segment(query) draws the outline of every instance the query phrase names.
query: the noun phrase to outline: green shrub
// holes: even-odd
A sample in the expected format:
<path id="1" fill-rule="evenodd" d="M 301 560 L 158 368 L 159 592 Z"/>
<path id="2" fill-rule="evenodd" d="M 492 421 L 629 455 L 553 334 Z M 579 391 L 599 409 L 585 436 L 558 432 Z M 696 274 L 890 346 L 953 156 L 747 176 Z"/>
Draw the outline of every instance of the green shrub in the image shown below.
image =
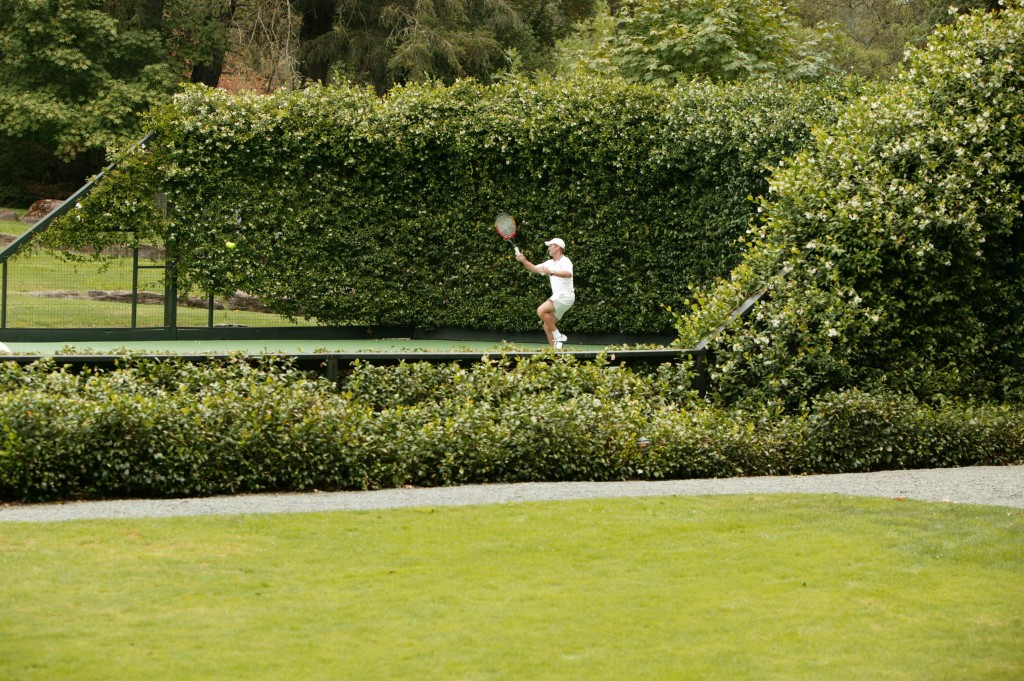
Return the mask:
<path id="1" fill-rule="evenodd" d="M 814 144 L 773 173 L 763 219 L 733 277 L 697 297 L 695 305 L 677 320 L 683 346 L 692 343 L 720 323 L 737 303 L 757 287 L 767 284 L 769 295 L 745 321 L 734 321 L 714 345 L 718 361 L 711 371 L 720 396 L 726 403 L 768 403 L 795 410 L 820 395 L 843 389 L 911 392 L 921 397 L 950 395 L 1013 399 L 1021 393 L 1020 357 L 1024 355 L 1024 315 L 1020 314 L 1024 292 L 1024 223 L 1020 209 L 1024 196 L 1024 141 L 1019 132 L 1024 110 L 1024 11 L 1015 3 L 1001 12 L 963 17 L 953 27 L 938 30 L 925 49 L 914 52 L 895 81 L 850 104 L 836 124 L 819 130 Z"/>
<path id="2" fill-rule="evenodd" d="M 938 408 L 927 407 L 911 397 L 898 395 L 869 394 L 854 390 L 829 395 L 815 401 L 810 411 L 799 466 L 808 470 L 827 472 L 848 472 L 1013 463 L 1023 456 L 1024 411 L 1006 406 L 974 406 L 954 403 Z"/>
<path id="3" fill-rule="evenodd" d="M 129 360 L 116 370 L 73 375 L 47 362 L 25 367 L 3 362 L 0 371 L 0 499 L 31 501 L 117 497 L 175 497 L 274 491 L 336 490 L 532 481 L 658 479 L 837 472 L 1024 462 L 1024 413 L 1018 407 L 965 405 L 952 401 L 930 405 L 907 396 L 849 391 L 825 396 L 799 412 L 727 409 L 706 404 L 681 386 L 665 391 L 667 381 L 690 382 L 685 366 L 637 372 L 603 361 L 584 365 L 571 358 L 551 355 L 522 361 L 501 357 L 466 368 L 423 364 L 388 367 L 359 366 L 339 385 L 269 360 L 255 367 L 240 359 L 208 364 Z"/>

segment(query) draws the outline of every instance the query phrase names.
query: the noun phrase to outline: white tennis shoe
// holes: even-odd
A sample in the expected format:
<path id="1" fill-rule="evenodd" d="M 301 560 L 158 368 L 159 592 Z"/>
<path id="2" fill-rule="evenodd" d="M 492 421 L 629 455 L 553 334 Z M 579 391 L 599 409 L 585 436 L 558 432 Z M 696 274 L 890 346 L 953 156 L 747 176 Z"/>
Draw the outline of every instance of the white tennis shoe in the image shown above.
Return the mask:
<path id="1" fill-rule="evenodd" d="M 564 343 L 568 341 L 568 337 L 566 336 L 556 329 L 553 333 L 553 338 L 556 342 L 556 343 L 560 344 Z"/>

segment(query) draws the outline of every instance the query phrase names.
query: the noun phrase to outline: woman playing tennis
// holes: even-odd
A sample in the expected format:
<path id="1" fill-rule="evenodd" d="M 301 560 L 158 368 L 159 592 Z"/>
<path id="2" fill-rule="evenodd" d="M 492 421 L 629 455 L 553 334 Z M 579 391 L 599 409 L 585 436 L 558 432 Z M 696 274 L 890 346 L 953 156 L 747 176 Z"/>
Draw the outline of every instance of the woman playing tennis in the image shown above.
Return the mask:
<path id="1" fill-rule="evenodd" d="M 568 338 L 557 330 L 557 323 L 565 313 L 575 302 L 573 279 L 573 265 L 569 258 L 564 255 L 565 242 L 558 237 L 545 242 L 550 259 L 539 265 L 534 265 L 517 249 L 516 259 L 529 271 L 550 277 L 552 295 L 537 308 L 537 313 L 541 320 L 549 343 L 556 350 L 561 349 Z"/>

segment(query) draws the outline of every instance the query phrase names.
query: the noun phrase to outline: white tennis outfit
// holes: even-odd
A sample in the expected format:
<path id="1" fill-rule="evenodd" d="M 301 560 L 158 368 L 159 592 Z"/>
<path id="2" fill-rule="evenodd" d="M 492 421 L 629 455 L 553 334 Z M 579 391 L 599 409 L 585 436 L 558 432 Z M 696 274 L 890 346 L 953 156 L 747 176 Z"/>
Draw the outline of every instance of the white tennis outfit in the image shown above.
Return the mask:
<path id="1" fill-rule="evenodd" d="M 569 278 L 554 276 L 549 276 L 552 292 L 551 299 L 554 305 L 556 319 L 560 320 L 563 315 L 575 303 L 575 295 L 572 275 L 573 267 L 571 260 L 564 254 L 557 260 L 550 259 L 540 265 L 547 268 L 549 272 L 569 272 Z"/>

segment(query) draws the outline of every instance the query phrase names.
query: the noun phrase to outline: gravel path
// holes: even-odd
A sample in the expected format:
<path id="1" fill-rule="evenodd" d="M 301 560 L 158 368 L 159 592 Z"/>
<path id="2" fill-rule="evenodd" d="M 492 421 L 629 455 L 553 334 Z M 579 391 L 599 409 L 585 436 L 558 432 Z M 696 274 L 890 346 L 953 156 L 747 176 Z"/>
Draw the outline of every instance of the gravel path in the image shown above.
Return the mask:
<path id="1" fill-rule="evenodd" d="M 365 510 L 433 506 L 453 506 L 620 497 L 766 494 L 773 493 L 833 494 L 1024 508 L 1024 466 L 991 466 L 848 474 L 643 482 L 603 482 L 497 484 L 436 488 L 395 489 L 361 492 L 270 494 L 163 500 L 124 500 L 0 506 L 0 521 L 49 522 L 88 519 L 171 517 L 179 516 L 283 513 Z"/>

